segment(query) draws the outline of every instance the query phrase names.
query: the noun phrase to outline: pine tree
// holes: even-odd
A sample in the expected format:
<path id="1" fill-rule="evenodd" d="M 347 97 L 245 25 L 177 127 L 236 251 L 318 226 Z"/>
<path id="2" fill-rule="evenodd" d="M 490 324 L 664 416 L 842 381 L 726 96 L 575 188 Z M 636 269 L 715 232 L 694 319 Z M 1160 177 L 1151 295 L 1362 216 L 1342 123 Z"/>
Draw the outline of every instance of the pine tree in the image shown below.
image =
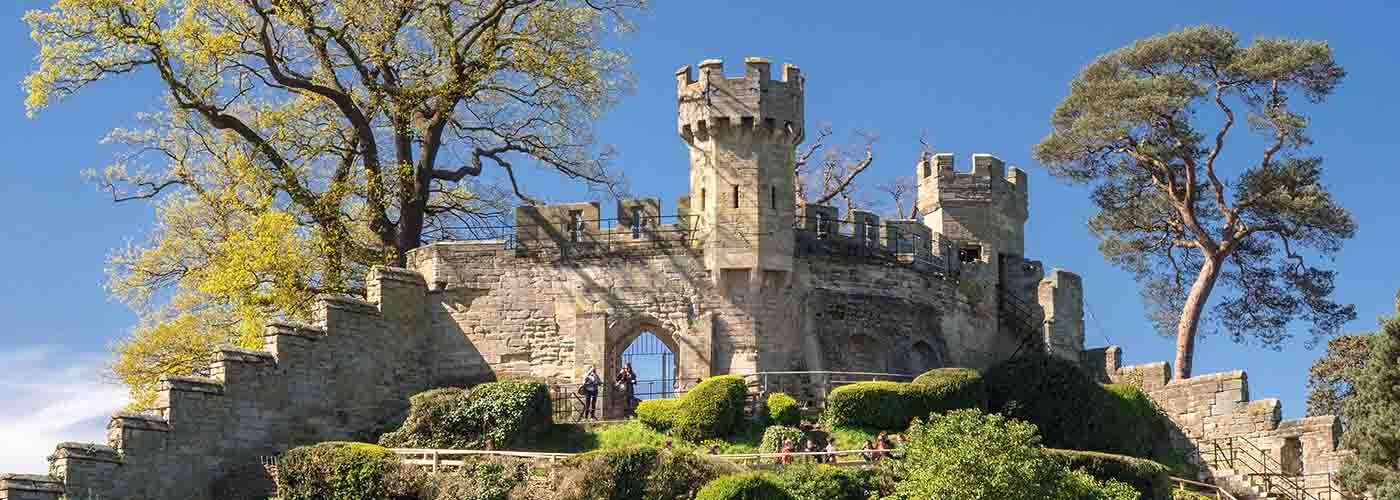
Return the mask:
<path id="1" fill-rule="evenodd" d="M 1352 377 L 1354 381 L 1353 394 L 1343 405 L 1343 415 L 1348 421 L 1348 430 L 1343 439 L 1344 447 L 1357 451 L 1357 456 L 1347 462 L 1342 472 L 1341 481 L 1349 489 L 1359 493 L 1365 493 L 1378 500 L 1400 500 L 1400 424 L 1400 357 L 1400 312 L 1395 316 L 1382 320 L 1382 328 L 1371 340 L 1370 354 L 1365 365 L 1355 370 Z"/>

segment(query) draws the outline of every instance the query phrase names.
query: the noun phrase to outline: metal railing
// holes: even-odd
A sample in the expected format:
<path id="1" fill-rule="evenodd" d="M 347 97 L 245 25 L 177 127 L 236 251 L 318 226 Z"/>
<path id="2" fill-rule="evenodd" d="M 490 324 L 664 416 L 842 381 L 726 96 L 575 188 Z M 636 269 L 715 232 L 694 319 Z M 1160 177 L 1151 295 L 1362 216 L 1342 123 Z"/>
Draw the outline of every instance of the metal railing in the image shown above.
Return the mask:
<path id="1" fill-rule="evenodd" d="M 827 396 L 836 388 L 857 382 L 884 381 L 907 382 L 915 379 L 916 375 L 872 372 L 814 371 L 775 371 L 742 374 L 756 397 L 762 397 L 775 392 L 783 392 L 797 399 L 802 407 L 814 410 L 824 408 Z"/>
<path id="2" fill-rule="evenodd" d="M 492 458 L 508 458 L 526 461 L 535 466 L 552 466 L 580 454 L 570 453 L 552 453 L 497 450 L 413 449 L 390 449 L 404 464 L 429 468 L 435 473 L 442 469 L 467 466 L 473 459 Z M 729 454 L 713 454 L 708 457 L 729 461 L 748 468 L 767 469 L 792 463 L 821 461 L 834 466 L 849 467 L 868 466 L 885 459 L 875 453 L 893 454 L 888 451 L 881 452 L 857 449 L 833 451 Z M 848 456 L 855 459 L 842 460 Z"/>
<path id="3" fill-rule="evenodd" d="M 1033 307 L 998 283 L 997 289 L 998 299 L 999 320 L 1020 340 L 1017 350 L 1012 354 L 1013 358 L 1024 351 L 1038 352 L 1045 347 L 1040 338 L 1040 328 L 1037 314 L 1033 311 Z"/>
<path id="4" fill-rule="evenodd" d="M 1233 494 L 1217 485 L 1199 482 L 1176 477 L 1171 477 L 1174 486 L 1173 489 L 1177 491 L 1187 491 L 1219 500 L 1238 500 Z"/>
<path id="5" fill-rule="evenodd" d="M 584 407 L 586 398 L 578 392 L 582 384 L 550 384 L 550 397 L 555 422 L 577 423 L 585 420 Z M 597 414 L 600 419 L 630 416 L 635 404 L 627 402 L 625 394 L 610 383 L 602 383 L 598 385 Z M 640 380 L 633 386 L 632 397 L 639 400 L 680 397 L 693 384 L 684 384 L 673 378 L 654 380 Z"/>
<path id="6" fill-rule="evenodd" d="M 1229 469 L 1246 477 L 1250 484 L 1268 494 L 1291 500 L 1347 500 L 1354 498 L 1337 488 L 1333 475 L 1328 473 L 1306 475 L 1285 472 L 1286 468 L 1268 452 L 1260 448 L 1248 439 L 1239 437 L 1230 437 L 1206 441 L 1200 445 L 1201 455 L 1205 462 L 1210 465 Z M 1310 486 L 1309 477 L 1325 477 L 1320 485 Z"/>
<path id="7" fill-rule="evenodd" d="M 796 251 L 801 254 L 839 255 L 881 261 L 913 267 L 948 279 L 954 279 L 959 266 L 951 260 L 955 258 L 951 243 L 937 235 L 903 229 L 897 225 L 875 225 L 831 219 L 824 217 L 806 217 L 800 216 L 793 219 L 797 240 Z"/>
<path id="8" fill-rule="evenodd" d="M 694 245 L 699 215 L 675 215 L 671 216 L 642 216 L 635 225 L 628 219 L 615 218 L 605 219 L 578 219 L 530 224 L 524 223 L 462 227 L 445 227 L 440 230 L 440 239 L 446 241 L 499 241 L 503 248 L 527 254 L 539 251 L 554 250 L 567 257 L 578 258 L 608 255 L 637 248 L 656 247 L 689 248 Z"/>

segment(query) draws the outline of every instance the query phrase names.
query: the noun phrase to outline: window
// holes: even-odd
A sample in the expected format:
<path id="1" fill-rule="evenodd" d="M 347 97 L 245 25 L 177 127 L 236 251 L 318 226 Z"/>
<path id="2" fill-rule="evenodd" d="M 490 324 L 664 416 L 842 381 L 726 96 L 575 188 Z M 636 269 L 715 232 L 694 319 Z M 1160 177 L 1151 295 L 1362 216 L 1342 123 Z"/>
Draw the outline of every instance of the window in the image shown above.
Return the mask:
<path id="1" fill-rule="evenodd" d="M 777 210 L 777 199 L 776 186 L 770 186 L 770 200 L 771 208 Z"/>
<path id="2" fill-rule="evenodd" d="M 569 213 L 569 222 L 568 227 L 570 235 L 570 241 L 575 242 L 579 242 L 581 233 L 587 228 L 583 219 L 583 212 L 580 210 L 571 210 Z"/>
<path id="3" fill-rule="evenodd" d="M 739 208 L 739 186 L 736 185 L 732 185 L 732 208 Z"/>
<path id="4" fill-rule="evenodd" d="M 816 230 L 818 238 L 825 238 L 827 235 L 827 218 L 825 213 L 821 212 L 816 212 Z"/>
<path id="5" fill-rule="evenodd" d="M 631 209 L 632 235 L 633 239 L 639 239 L 641 234 L 641 230 L 643 223 L 641 216 L 641 207 L 637 206 L 633 206 Z"/>
<path id="6" fill-rule="evenodd" d="M 961 262 L 968 263 L 977 261 L 981 259 L 980 252 L 980 247 L 967 247 L 959 250 L 959 259 Z"/>
<path id="7" fill-rule="evenodd" d="M 707 190 L 703 187 L 701 191 L 700 204 L 700 209 L 706 209 L 706 200 Z"/>

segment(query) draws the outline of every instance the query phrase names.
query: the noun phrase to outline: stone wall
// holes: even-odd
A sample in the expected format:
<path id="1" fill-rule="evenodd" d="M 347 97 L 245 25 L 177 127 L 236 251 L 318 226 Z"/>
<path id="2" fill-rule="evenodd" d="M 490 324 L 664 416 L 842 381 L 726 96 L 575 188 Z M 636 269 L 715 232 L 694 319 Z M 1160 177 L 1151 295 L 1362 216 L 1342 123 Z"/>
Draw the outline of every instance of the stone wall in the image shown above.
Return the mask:
<path id="1" fill-rule="evenodd" d="M 367 278 L 369 300 L 329 298 L 318 301 L 314 326 L 279 324 L 268 326 L 262 351 L 220 348 L 206 378 L 168 376 L 160 382 L 157 409 L 147 414 L 119 413 L 108 422 L 108 444 L 61 443 L 51 457 L 49 478 L 7 477 L 0 486 L 0 499 L 57 498 L 53 490 L 65 491 L 71 499 L 265 499 L 273 489 L 260 469 L 259 456 L 275 455 L 294 446 L 332 440 L 367 439 L 401 422 L 410 395 L 429 387 L 420 361 L 428 347 L 423 314 L 426 289 L 419 274 L 400 269 L 376 268 Z"/>
<path id="2" fill-rule="evenodd" d="M 1279 399 L 1251 399 L 1247 374 L 1240 370 L 1196 376 L 1185 380 L 1170 380 L 1170 365 L 1164 362 L 1121 367 L 1121 350 L 1115 346 L 1084 351 L 1083 362 L 1087 370 L 1106 381 L 1140 385 L 1164 411 L 1174 425 L 1172 438 L 1173 446 L 1198 463 L 1203 464 L 1213 452 L 1215 443 L 1227 448 L 1229 439 L 1244 440 L 1233 445 L 1257 447 L 1269 456 L 1268 462 L 1282 467 L 1281 473 L 1307 474 L 1308 487 L 1326 486 L 1326 474 L 1338 472 L 1348 452 L 1337 448 L 1341 430 L 1336 416 L 1322 416 L 1283 421 Z"/>

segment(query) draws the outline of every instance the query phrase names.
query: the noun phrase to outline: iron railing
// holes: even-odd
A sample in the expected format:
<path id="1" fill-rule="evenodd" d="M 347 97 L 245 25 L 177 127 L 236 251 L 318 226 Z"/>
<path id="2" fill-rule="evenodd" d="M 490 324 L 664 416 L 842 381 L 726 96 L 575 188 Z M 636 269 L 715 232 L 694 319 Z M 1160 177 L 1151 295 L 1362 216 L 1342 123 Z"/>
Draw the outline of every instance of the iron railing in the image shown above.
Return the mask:
<path id="1" fill-rule="evenodd" d="M 1176 477 L 1171 477 L 1174 491 L 1186 491 L 1194 493 L 1217 500 L 1238 500 L 1233 494 L 1217 485 L 1199 482 Z"/>
<path id="2" fill-rule="evenodd" d="M 1262 490 L 1267 494 L 1290 500 L 1349 500 L 1353 498 L 1336 487 L 1335 478 L 1329 473 L 1305 475 L 1285 472 L 1286 468 L 1275 458 L 1246 438 L 1228 437 L 1203 442 L 1200 447 L 1202 457 L 1207 464 L 1232 470 L 1246 477 L 1250 484 Z M 1321 481 L 1308 481 L 1309 477 L 1321 478 Z"/>
<path id="3" fill-rule="evenodd" d="M 585 420 L 584 410 L 585 398 L 578 391 L 582 384 L 550 384 L 550 395 L 553 417 L 556 422 L 581 422 Z M 600 420 L 618 417 L 630 417 L 635 407 L 627 401 L 625 394 L 612 383 L 605 382 L 598 385 L 597 414 Z M 632 397 L 638 400 L 681 397 L 692 384 L 685 384 L 673 378 L 654 380 L 640 380 L 634 385 Z"/>
<path id="4" fill-rule="evenodd" d="M 875 225 L 830 219 L 825 217 L 798 217 L 793 220 L 797 242 L 795 250 L 799 254 L 838 255 L 882 261 L 911 267 L 932 273 L 943 278 L 953 279 L 959 267 L 952 244 L 938 235 L 901 228 L 899 225 Z"/>
<path id="5" fill-rule="evenodd" d="M 869 372 L 811 371 L 772 371 L 742 375 L 755 398 L 760 398 L 775 392 L 783 392 L 795 398 L 803 408 L 814 410 L 824 408 L 827 397 L 835 388 L 854 383 L 873 381 L 890 381 L 907 382 L 915 378 L 915 375 Z"/>
<path id="6" fill-rule="evenodd" d="M 1040 337 L 1040 321 L 1032 306 L 998 283 L 997 289 L 998 299 L 999 321 L 1016 337 L 1020 340 L 1017 350 L 1012 354 L 1013 358 L 1024 351 L 1037 352 L 1043 350 L 1045 346 Z"/>
<path id="7" fill-rule="evenodd" d="M 503 248 L 523 253 L 550 250 L 557 251 L 564 256 L 577 258 L 607 255 L 642 247 L 690 248 L 694 245 L 699 215 L 675 215 L 671 216 L 641 216 L 636 224 L 631 223 L 631 219 L 612 218 L 608 219 L 574 219 L 550 223 L 524 223 L 462 227 L 445 227 L 441 229 L 441 239 L 448 241 L 499 241 Z"/>

